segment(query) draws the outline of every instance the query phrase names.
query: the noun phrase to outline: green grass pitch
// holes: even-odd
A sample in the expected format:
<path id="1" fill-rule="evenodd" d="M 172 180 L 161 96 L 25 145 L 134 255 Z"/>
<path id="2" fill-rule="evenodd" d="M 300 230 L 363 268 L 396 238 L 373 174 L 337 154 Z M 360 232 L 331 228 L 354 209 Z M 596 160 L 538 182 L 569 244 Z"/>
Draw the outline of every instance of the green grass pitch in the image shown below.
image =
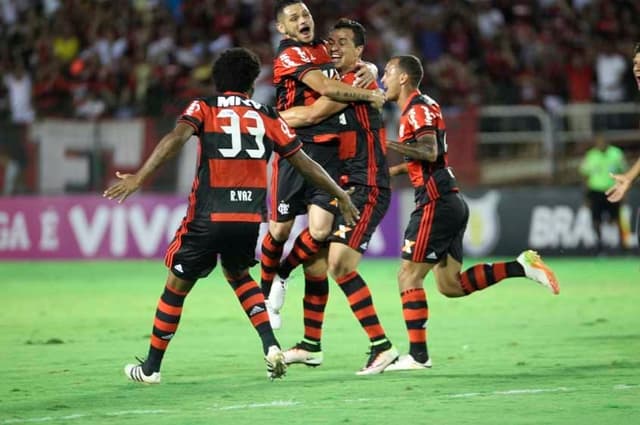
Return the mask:
<path id="1" fill-rule="evenodd" d="M 197 284 L 186 302 L 181 325 L 164 359 L 162 385 L 150 386 L 128 382 L 121 371 L 124 364 L 146 354 L 154 311 L 167 273 L 161 261 L 75 262 L 0 262 L 2 305 L 0 314 L 0 424 L 253 424 L 438 424 L 640 424 L 640 259 L 634 258 L 546 259 L 560 277 L 561 293 L 558 297 L 526 279 L 513 279 L 466 298 L 448 299 L 437 292 L 431 276 L 426 280 L 431 315 L 428 328 L 430 351 L 434 366 L 431 370 L 359 377 L 354 374 L 366 361 L 367 338 L 355 320 L 341 291 L 332 283 L 323 341 L 326 362 L 318 369 L 292 365 L 284 379 L 268 382 L 258 338 L 219 270 Z M 360 272 L 369 283 L 383 327 L 401 352 L 408 347 L 395 280 L 399 260 L 365 260 Z M 283 313 L 284 326 L 276 334 L 285 348 L 302 337 L 301 302 L 303 283 L 299 271 L 292 281 Z M 259 276 L 258 268 L 252 269 L 253 277 Z"/>

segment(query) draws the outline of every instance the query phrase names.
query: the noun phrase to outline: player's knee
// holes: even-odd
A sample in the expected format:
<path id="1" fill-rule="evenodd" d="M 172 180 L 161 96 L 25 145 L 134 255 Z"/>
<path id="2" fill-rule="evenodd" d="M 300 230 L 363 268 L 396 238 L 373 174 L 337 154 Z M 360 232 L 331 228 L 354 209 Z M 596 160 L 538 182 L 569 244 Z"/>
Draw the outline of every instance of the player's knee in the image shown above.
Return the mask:
<path id="1" fill-rule="evenodd" d="M 419 288 L 423 287 L 423 281 L 424 277 L 419 276 L 415 271 L 408 268 L 401 267 L 398 273 L 398 283 L 399 291 L 402 292 L 411 289 Z"/>
<path id="2" fill-rule="evenodd" d="M 442 287 L 438 286 L 439 292 L 445 296 L 451 298 L 455 298 L 464 296 L 465 294 L 461 287 L 456 287 L 450 286 Z"/>
<path id="3" fill-rule="evenodd" d="M 330 261 L 328 265 L 328 271 L 331 277 L 336 280 L 346 275 L 352 271 L 350 267 L 346 263 L 339 261 Z"/>
<path id="4" fill-rule="evenodd" d="M 331 232 L 331 228 L 327 227 L 314 226 L 309 228 L 309 232 L 312 238 L 317 241 L 325 241 L 329 236 Z"/>
<path id="5" fill-rule="evenodd" d="M 269 224 L 269 232 L 274 239 L 280 242 L 286 241 L 289 237 L 291 230 L 292 226 L 288 222 L 284 223 L 275 223 L 273 222 Z"/>

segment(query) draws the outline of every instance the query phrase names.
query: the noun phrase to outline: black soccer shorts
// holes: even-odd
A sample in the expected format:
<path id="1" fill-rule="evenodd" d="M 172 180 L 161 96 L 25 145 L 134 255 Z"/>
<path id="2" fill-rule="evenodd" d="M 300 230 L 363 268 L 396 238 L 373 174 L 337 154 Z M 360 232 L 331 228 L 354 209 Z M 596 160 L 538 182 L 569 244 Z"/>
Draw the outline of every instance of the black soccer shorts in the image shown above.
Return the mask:
<path id="1" fill-rule="evenodd" d="M 404 243 L 402 249 L 402 259 L 420 263 L 438 263 L 449 254 L 461 264 L 463 259 L 462 243 L 469 216 L 469 210 L 467 204 L 459 193 L 452 192 L 417 208 L 412 213 L 404 235 Z"/>
<path id="2" fill-rule="evenodd" d="M 368 186 L 354 185 L 354 191 L 351 195 L 351 200 L 360 212 L 360 218 L 353 227 L 346 225 L 343 217 L 338 214 L 334 221 L 332 233 L 328 239 L 331 242 L 336 242 L 344 244 L 363 254 L 368 249 L 371 238 L 377 227 L 384 217 L 389 207 L 391 199 L 391 189 Z"/>
<path id="3" fill-rule="evenodd" d="M 336 210 L 331 204 L 333 197 L 324 191 L 308 183 L 304 178 L 286 159 L 279 157 L 276 164 L 274 164 L 272 178 L 273 178 L 270 208 L 270 219 L 277 222 L 284 222 L 292 220 L 298 215 L 306 214 L 308 205 L 316 205 L 334 214 Z M 321 165 L 333 179 L 337 181 L 341 164 L 338 155 L 338 148 L 336 144 L 324 143 L 320 144 L 314 143 L 305 143 L 303 149 L 309 156 Z"/>
<path id="4" fill-rule="evenodd" d="M 246 222 L 214 222 L 207 220 L 194 220 L 188 223 L 185 219 L 175 235 L 167 250 L 165 257 L 165 264 L 177 277 L 191 281 L 208 276 L 216 266 L 218 256 L 220 256 L 222 267 L 233 273 L 243 271 L 258 263 L 255 259 L 255 249 L 258 237 L 260 223 Z"/>

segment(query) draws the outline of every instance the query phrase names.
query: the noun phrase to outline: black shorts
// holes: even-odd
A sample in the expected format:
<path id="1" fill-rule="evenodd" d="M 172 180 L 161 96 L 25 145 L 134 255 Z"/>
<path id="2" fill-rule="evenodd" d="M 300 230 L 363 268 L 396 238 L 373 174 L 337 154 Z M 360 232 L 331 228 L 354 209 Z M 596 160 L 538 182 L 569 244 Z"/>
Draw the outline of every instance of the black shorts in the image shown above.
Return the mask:
<path id="1" fill-rule="evenodd" d="M 619 219 L 620 209 L 620 202 L 613 203 L 609 202 L 605 193 L 591 190 L 587 192 L 587 197 L 591 213 L 592 221 L 595 222 L 601 222 L 605 212 L 608 214 L 609 220 L 616 221 Z"/>
<path id="2" fill-rule="evenodd" d="M 307 214 L 307 207 L 312 204 L 320 207 L 335 214 L 335 208 L 331 207 L 332 196 L 307 182 L 304 178 L 286 159 L 279 157 L 273 168 L 270 219 L 277 222 L 284 222 L 292 220 L 298 215 Z M 337 181 L 341 164 L 338 155 L 338 145 L 327 143 L 318 144 L 310 143 L 304 143 L 303 148 L 304 152 L 322 166 L 333 179 Z"/>
<path id="3" fill-rule="evenodd" d="M 369 186 L 355 185 L 354 187 L 355 191 L 351 194 L 352 201 L 360 212 L 360 218 L 353 228 L 346 225 L 342 216 L 338 214 L 334 221 L 332 233 L 328 239 L 331 242 L 338 242 L 346 245 L 363 254 L 368 248 L 369 242 L 378 225 L 381 221 L 389 208 L 391 197 L 391 191 L 388 189 Z"/>
<path id="4" fill-rule="evenodd" d="M 403 259 L 419 263 L 438 263 L 448 254 L 461 263 L 463 258 L 462 243 L 469 216 L 468 206 L 459 193 L 449 193 L 418 208 L 412 212 L 409 222 L 405 231 L 402 255 Z"/>
<path id="5" fill-rule="evenodd" d="M 255 255 L 255 249 L 258 237 L 260 223 L 246 222 L 214 222 L 206 220 L 196 220 L 189 222 L 184 221 L 177 231 L 165 254 L 165 265 L 179 278 L 192 281 L 208 276 L 216 266 L 218 254 L 220 257 L 222 266 L 231 273 L 239 272 L 249 268 L 256 264 Z"/>

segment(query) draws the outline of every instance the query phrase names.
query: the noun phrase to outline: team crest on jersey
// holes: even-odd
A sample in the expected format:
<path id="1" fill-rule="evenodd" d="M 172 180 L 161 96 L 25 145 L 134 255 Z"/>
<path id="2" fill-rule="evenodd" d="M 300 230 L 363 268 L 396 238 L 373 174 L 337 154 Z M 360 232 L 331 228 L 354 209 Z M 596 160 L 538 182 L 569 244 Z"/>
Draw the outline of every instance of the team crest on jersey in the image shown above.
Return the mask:
<path id="1" fill-rule="evenodd" d="M 286 203 L 283 201 L 282 200 L 279 204 L 277 209 L 280 214 L 283 215 L 287 215 L 289 212 L 290 208 L 290 204 Z"/>
<path id="2" fill-rule="evenodd" d="M 342 239 L 346 239 L 347 237 L 347 233 L 352 230 L 352 228 L 341 224 L 338 228 L 334 233 L 334 236 L 340 237 Z"/>
<path id="3" fill-rule="evenodd" d="M 408 254 L 412 254 L 413 253 L 412 248 L 415 244 L 417 242 L 406 239 L 405 238 L 403 249 L 402 247 L 402 251 Z"/>

